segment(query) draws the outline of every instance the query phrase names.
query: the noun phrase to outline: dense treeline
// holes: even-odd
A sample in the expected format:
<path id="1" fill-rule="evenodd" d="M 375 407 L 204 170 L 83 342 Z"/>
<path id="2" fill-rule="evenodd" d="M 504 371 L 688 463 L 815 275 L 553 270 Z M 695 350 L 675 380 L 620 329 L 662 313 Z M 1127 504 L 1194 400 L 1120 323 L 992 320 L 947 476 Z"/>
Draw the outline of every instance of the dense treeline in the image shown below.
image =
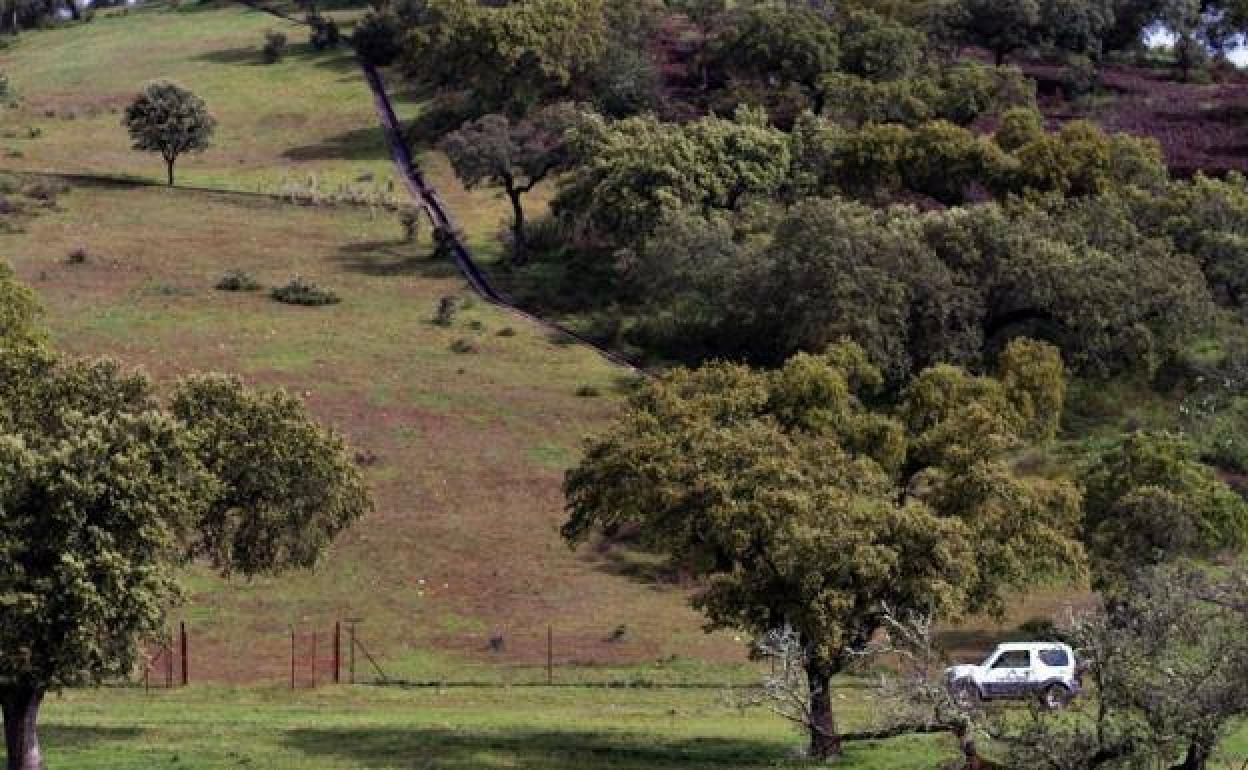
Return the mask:
<path id="1" fill-rule="evenodd" d="M 1180 35 L 1199 36 L 1202 50 L 1215 51 L 1248 17 L 1236 4 L 1103 0 L 768 2 L 565 0 L 465 3 L 448 0 L 398 0 L 368 17 L 356 32 L 357 49 L 380 63 L 393 63 L 429 92 L 434 106 L 414 129 L 438 139 L 466 185 L 499 187 L 512 203 L 513 283 L 523 296 L 546 311 L 578 314 L 606 341 L 646 359 L 696 363 L 720 357 L 769 366 L 849 337 L 863 347 L 894 389 L 931 364 L 949 363 L 986 371 L 1010 340 L 1023 336 L 1049 341 L 1077 376 L 1143 381 L 1201 401 L 1186 417 L 1221 435 L 1246 412 L 1237 394 L 1208 393 L 1215 378 L 1239 384 L 1243 353 L 1248 184 L 1242 177 L 1172 179 L 1155 140 L 1104 131 L 1093 120 L 1050 125 L 1035 107 L 1034 85 L 1008 59 L 1024 52 L 1080 66 L 1139 46 L 1145 27 L 1161 21 Z M 529 193 L 541 183 L 555 188 L 548 215 L 528 212 Z M 1207 446 L 1206 454 L 1233 468 L 1247 452 Z"/>

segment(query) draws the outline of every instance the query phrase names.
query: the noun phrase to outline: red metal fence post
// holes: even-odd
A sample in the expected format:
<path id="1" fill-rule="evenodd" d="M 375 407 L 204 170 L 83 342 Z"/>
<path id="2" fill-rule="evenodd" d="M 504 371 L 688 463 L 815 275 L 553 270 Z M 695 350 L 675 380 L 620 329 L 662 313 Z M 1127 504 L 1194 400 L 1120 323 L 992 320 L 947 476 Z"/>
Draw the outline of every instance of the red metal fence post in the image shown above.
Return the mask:
<path id="1" fill-rule="evenodd" d="M 180 648 L 181 670 L 181 683 L 185 688 L 189 683 L 188 656 L 188 642 L 185 622 L 180 622 Z"/>

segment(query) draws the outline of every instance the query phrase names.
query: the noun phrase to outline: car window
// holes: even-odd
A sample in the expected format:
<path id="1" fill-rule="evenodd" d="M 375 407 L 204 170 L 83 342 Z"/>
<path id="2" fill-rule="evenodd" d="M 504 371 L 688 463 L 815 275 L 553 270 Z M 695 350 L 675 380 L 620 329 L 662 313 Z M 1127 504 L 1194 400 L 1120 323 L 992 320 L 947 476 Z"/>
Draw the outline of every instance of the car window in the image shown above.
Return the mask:
<path id="1" fill-rule="evenodd" d="M 1040 650 L 1038 654 L 1040 659 L 1046 666 L 1053 667 L 1063 667 L 1069 665 L 1069 656 L 1065 649 L 1058 648 Z"/>
<path id="2" fill-rule="evenodd" d="M 1030 667 L 1030 655 L 1028 651 L 1024 650 L 1006 651 L 1000 655 L 992 666 L 995 669 L 1016 669 L 1020 668 L 1025 669 Z"/>

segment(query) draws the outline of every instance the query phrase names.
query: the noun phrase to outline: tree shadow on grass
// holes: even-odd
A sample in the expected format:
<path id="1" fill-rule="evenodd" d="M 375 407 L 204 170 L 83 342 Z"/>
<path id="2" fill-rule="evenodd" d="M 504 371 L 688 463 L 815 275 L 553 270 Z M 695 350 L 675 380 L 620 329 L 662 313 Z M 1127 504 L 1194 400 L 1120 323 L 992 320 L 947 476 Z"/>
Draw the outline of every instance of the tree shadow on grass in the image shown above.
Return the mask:
<path id="1" fill-rule="evenodd" d="M 773 767 L 792 750 L 784 744 L 718 737 L 696 738 L 674 741 L 635 733 L 516 729 L 493 731 L 462 730 L 443 728 L 376 728 L 353 730 L 300 729 L 285 733 L 288 745 L 308 755 L 342 757 L 372 768 L 425 768 L 443 770 L 476 770 L 493 767 L 518 768 L 532 770 L 578 770 L 603 767 L 641 770 L 734 768 Z"/>
<path id="2" fill-rule="evenodd" d="M 78 750 L 88 748 L 100 743 L 130 741 L 140 738 L 144 732 L 141 728 L 127 727 L 98 727 L 45 724 L 40 724 L 38 730 L 40 742 L 45 750 L 50 749 L 54 752 L 62 750 Z"/>
<path id="3" fill-rule="evenodd" d="M 260 43 L 256 45 L 210 51 L 196 55 L 193 60 L 208 63 L 232 65 L 246 65 L 265 66 L 262 56 Z"/>
<path id="4" fill-rule="evenodd" d="M 437 279 L 451 278 L 460 275 L 457 267 L 449 261 L 431 259 L 425 254 L 413 253 L 415 246 L 405 241 L 356 242 L 345 245 L 334 259 L 346 270 L 366 275 L 379 277 L 413 275 Z"/>
<path id="5" fill-rule="evenodd" d="M 375 160 L 389 160 L 391 156 L 383 131 L 378 124 L 345 132 L 328 138 L 316 144 L 287 149 L 283 153 L 283 158 L 300 161 L 321 160 L 347 160 L 352 161 Z"/>

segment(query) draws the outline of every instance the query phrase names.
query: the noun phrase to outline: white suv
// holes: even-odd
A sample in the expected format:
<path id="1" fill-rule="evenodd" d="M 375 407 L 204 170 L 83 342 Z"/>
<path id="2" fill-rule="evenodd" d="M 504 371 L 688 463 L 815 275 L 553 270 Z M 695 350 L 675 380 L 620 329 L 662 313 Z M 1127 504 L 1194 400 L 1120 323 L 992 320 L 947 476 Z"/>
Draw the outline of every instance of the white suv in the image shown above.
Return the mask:
<path id="1" fill-rule="evenodd" d="M 1018 699 L 1039 696 L 1045 705 L 1055 709 L 1065 706 L 1080 690 L 1079 676 L 1073 650 L 1066 644 L 1046 642 L 1002 643 L 979 665 L 957 665 L 946 670 L 947 681 L 951 689 L 960 699 L 971 702 L 983 699 L 1006 698 Z"/>

